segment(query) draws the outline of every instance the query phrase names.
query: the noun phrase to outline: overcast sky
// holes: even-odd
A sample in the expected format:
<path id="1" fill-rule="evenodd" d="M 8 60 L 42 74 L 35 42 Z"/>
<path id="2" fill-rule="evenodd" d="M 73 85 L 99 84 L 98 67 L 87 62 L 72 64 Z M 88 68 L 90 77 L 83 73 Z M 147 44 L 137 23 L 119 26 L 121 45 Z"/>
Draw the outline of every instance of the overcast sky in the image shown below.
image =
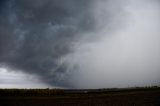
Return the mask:
<path id="1" fill-rule="evenodd" d="M 160 0 L 1 0 L 0 3 L 0 88 L 28 88 L 51 87 L 74 88 L 101 88 L 126 87 L 160 85 L 160 5 Z"/>

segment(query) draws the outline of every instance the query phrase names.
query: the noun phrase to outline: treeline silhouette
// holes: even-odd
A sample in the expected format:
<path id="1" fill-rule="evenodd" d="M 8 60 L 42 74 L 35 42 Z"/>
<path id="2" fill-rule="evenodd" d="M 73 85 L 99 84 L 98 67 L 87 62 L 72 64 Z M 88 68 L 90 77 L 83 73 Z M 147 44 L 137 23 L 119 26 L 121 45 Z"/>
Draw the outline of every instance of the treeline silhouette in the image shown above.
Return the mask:
<path id="1" fill-rule="evenodd" d="M 146 91 L 151 91 L 160 90 L 160 87 L 158 86 L 150 86 L 146 87 L 140 87 L 124 88 L 113 88 L 105 89 L 107 88 L 99 89 L 48 89 L 50 88 L 42 89 L 0 89 L 0 97 L 8 97 L 12 96 L 29 97 L 27 96 L 32 97 L 32 96 L 39 97 L 43 97 L 47 96 L 46 97 L 56 96 L 60 96 L 64 95 L 62 96 L 73 94 L 78 94 L 80 96 L 82 94 L 91 94 L 95 93 L 94 94 L 98 93 L 99 94 L 106 93 L 110 94 L 119 93 L 117 92 L 122 93 L 129 92 Z"/>
<path id="2" fill-rule="evenodd" d="M 23 97 L 28 96 L 48 96 L 46 97 L 51 96 L 55 96 L 56 94 L 56 96 L 64 94 L 64 90 L 60 89 L 50 89 L 46 88 L 48 89 L 0 89 L 0 97 L 3 97 L 8 96 L 6 97 L 11 96 L 25 96 Z"/>

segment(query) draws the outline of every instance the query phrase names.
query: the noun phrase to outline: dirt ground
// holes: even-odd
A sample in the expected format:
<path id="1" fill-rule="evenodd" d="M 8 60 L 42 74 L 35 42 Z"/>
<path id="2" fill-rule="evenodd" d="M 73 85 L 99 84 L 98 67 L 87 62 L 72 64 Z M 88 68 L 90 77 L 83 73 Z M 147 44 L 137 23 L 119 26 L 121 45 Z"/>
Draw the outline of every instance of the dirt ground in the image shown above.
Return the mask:
<path id="1" fill-rule="evenodd" d="M 122 92 L 122 93 L 120 92 L 112 94 L 108 94 L 104 93 L 100 94 L 96 93 L 90 94 L 67 94 L 62 96 L 52 97 L 0 97 L 0 106 L 160 106 L 160 91 L 144 91 L 142 92 L 128 92 L 126 93 Z"/>

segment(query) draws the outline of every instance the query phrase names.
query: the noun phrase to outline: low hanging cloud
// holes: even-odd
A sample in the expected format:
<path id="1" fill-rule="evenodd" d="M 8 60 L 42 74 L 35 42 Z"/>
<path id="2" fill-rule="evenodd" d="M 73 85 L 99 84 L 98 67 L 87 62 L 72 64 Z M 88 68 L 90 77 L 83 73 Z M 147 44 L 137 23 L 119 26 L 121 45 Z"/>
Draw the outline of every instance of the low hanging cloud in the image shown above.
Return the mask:
<path id="1" fill-rule="evenodd" d="M 42 82 L 53 86 L 57 86 L 73 88 L 91 88 L 114 87 L 143 86 L 160 84 L 160 45 L 159 41 L 160 27 L 159 23 L 160 15 L 160 2 L 157 0 L 142 0 L 138 1 L 130 0 L 122 0 L 118 1 L 114 0 L 83 0 L 79 1 L 73 0 L 21 0 L 8 0 L 0 3 L 2 6 L 0 12 L 0 63 L 1 67 L 6 68 L 11 71 L 27 73 L 27 74 L 39 76 L 39 78 Z"/>
<path id="2" fill-rule="evenodd" d="M 91 24 L 95 24 L 90 14 L 90 2 L 82 0 L 78 2 L 73 0 L 66 1 L 62 0 L 55 0 L 51 1 L 51 0 L 46 1 L 40 0 L 42 1 L 22 0 L 24 1 L 18 0 L 10 0 L 5 3 L 6 5 L 4 11 L 1 16 L 0 25 L 1 29 L 0 34 L 0 62 L 12 70 L 16 70 L 21 71 L 32 74 L 37 74 L 41 77 L 43 81 L 55 85 L 66 86 L 70 85 L 66 78 L 68 79 L 67 72 L 67 66 L 63 63 L 59 63 L 60 59 L 67 54 L 73 51 L 74 42 L 79 38 L 78 34 L 82 32 L 83 33 L 93 29 Z M 87 21 L 86 19 L 87 16 Z"/>

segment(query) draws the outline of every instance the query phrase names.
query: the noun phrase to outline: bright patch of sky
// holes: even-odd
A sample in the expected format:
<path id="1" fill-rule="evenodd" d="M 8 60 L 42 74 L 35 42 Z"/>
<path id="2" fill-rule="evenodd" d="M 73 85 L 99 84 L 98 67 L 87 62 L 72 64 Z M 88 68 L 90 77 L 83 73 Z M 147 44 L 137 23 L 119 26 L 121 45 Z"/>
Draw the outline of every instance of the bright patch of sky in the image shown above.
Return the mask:
<path id="1" fill-rule="evenodd" d="M 20 73 L 15 72 L 17 73 L 9 71 L 8 70 L 4 68 L 0 68 L 0 88 L 42 88 L 49 87 L 48 85 L 44 84 L 39 80 L 35 77 L 37 76 L 28 75 L 23 73 L 18 72 Z"/>

